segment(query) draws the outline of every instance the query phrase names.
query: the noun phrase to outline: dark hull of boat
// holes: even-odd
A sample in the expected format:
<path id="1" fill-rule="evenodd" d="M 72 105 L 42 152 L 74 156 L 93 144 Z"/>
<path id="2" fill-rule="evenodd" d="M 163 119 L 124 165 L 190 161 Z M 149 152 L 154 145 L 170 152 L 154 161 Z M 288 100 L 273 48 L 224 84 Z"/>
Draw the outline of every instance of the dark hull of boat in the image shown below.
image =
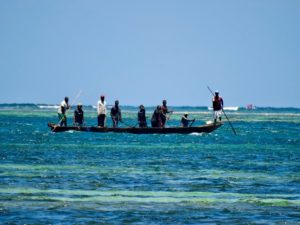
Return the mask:
<path id="1" fill-rule="evenodd" d="M 86 126 L 80 127 L 75 126 L 61 127 L 56 125 L 52 123 L 48 123 L 48 127 L 50 127 L 51 131 L 54 132 L 75 131 L 96 132 L 103 132 L 101 133 L 108 132 L 126 133 L 141 134 L 171 134 L 176 133 L 180 134 L 199 133 L 209 133 L 213 131 L 223 125 L 223 123 L 218 122 L 214 124 L 209 124 L 201 126 L 191 127 L 178 127 L 158 128 L 154 128 L 150 127 L 146 128 L 137 128 L 133 127 L 123 128 L 99 127 L 93 127 L 95 126 L 87 127 Z"/>

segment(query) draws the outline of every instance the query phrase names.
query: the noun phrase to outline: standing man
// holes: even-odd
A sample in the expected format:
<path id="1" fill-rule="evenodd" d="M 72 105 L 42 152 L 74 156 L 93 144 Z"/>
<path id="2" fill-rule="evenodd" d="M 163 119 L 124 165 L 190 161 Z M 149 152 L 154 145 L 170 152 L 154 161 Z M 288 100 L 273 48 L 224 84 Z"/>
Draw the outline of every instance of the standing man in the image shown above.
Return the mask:
<path id="1" fill-rule="evenodd" d="M 147 127 L 146 115 L 145 108 L 143 105 L 140 105 L 139 109 L 140 109 L 138 113 L 138 121 L 139 127 Z"/>
<path id="2" fill-rule="evenodd" d="M 98 126 L 100 127 L 104 127 L 106 126 L 105 121 L 106 123 L 106 114 L 107 110 L 106 106 L 105 97 L 104 95 L 101 95 L 100 99 L 97 103 L 97 109 L 98 117 L 97 115 L 98 122 Z"/>
<path id="3" fill-rule="evenodd" d="M 84 113 L 82 109 L 82 104 L 80 103 L 78 103 L 77 108 L 74 112 L 74 126 L 82 126 L 84 122 Z"/>
<path id="4" fill-rule="evenodd" d="M 121 108 L 120 110 L 119 105 L 119 101 L 117 100 L 116 99 L 115 104 L 111 109 L 111 110 L 110 114 L 112 119 L 113 125 L 114 128 L 118 127 L 118 122 L 120 121 L 122 122 Z"/>
<path id="5" fill-rule="evenodd" d="M 66 96 L 62 102 L 61 102 L 59 107 L 58 110 L 58 115 L 60 126 L 67 126 L 67 121 L 66 112 L 71 106 L 67 103 L 69 102 L 69 98 L 67 97 Z"/>
<path id="6" fill-rule="evenodd" d="M 169 111 L 167 105 L 167 101 L 165 100 L 164 99 L 162 103 L 164 104 L 161 106 L 161 113 L 162 111 L 161 116 L 162 127 L 165 127 L 166 121 L 166 120 L 170 120 L 168 119 L 171 117 L 166 114 L 171 113 L 174 111 Z"/>
<path id="7" fill-rule="evenodd" d="M 221 117 L 222 112 L 223 108 L 223 101 L 222 97 L 219 96 L 219 91 L 216 90 L 215 93 L 215 95 L 213 99 L 212 100 L 214 115 L 214 121 L 216 124 L 217 120 L 218 118 L 220 122 L 222 118 Z"/>

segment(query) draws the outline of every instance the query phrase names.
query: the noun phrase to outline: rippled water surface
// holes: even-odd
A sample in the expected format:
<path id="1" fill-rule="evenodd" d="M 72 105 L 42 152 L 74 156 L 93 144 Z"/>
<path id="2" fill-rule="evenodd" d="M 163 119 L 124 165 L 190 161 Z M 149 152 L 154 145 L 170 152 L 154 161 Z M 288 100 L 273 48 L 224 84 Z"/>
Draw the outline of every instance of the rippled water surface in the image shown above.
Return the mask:
<path id="1" fill-rule="evenodd" d="M 300 109 L 282 109 L 264 108 L 248 111 L 242 109 L 227 112 L 238 134 L 234 135 L 228 123 L 210 134 L 168 135 L 145 135 L 77 132 L 51 133 L 47 126 L 48 121 L 57 122 L 56 109 L 40 108 L 34 105 L 0 105 L 0 219 L 2 224 L 200 224 L 300 224 Z M 190 117 L 198 119 L 195 125 L 199 125 L 211 119 L 211 112 L 204 108 L 188 108 L 174 107 L 175 113 L 168 122 L 168 126 L 178 126 L 182 112 L 191 111 Z M 124 120 L 132 126 L 136 124 L 136 108 L 126 106 L 123 111 Z M 86 107 L 86 123 L 93 126 L 96 122 L 96 111 L 91 107 Z M 147 109 L 148 119 L 153 109 Z M 69 113 L 69 124 L 73 114 Z"/>

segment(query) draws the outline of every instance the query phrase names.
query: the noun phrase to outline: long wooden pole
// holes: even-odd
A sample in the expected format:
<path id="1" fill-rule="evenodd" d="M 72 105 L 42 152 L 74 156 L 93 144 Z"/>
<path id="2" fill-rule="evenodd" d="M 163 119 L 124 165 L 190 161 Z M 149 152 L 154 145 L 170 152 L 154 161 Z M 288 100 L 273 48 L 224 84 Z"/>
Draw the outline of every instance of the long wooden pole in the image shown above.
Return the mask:
<path id="1" fill-rule="evenodd" d="M 229 123 L 235 135 L 237 135 L 237 134 L 234 128 L 226 114 L 224 110 L 223 109 L 223 105 L 222 107 L 222 111 Z M 207 86 L 208 90 L 210 91 L 213 96 L 215 96 L 215 95 L 212 90 L 211 90 L 209 86 Z"/>
<path id="2" fill-rule="evenodd" d="M 126 123 L 122 120 L 118 121 L 124 124 L 124 125 L 129 127 L 132 128 L 137 128 L 135 127 L 139 124 L 138 123 L 133 126 L 130 125 Z"/>
<path id="3" fill-rule="evenodd" d="M 192 127 L 193 123 L 197 120 L 195 119 L 193 119 L 192 123 L 188 126 L 191 127 Z"/>

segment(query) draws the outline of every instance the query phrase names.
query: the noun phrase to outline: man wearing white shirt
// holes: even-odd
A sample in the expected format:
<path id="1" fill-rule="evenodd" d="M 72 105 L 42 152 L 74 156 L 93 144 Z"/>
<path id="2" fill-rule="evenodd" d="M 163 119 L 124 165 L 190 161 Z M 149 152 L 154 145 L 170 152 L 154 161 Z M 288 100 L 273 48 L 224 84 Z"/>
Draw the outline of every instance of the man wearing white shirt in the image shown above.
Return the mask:
<path id="1" fill-rule="evenodd" d="M 69 99 L 68 97 L 64 97 L 66 98 L 61 102 L 59 107 L 58 110 L 58 115 L 60 126 L 67 126 L 67 121 L 66 112 L 69 108 L 70 110 L 70 105 L 68 103 Z"/>
<path id="2" fill-rule="evenodd" d="M 98 126 L 101 127 L 105 127 L 106 117 L 107 108 L 106 107 L 105 96 L 102 95 L 100 98 L 100 99 L 97 104 L 98 121 Z"/>

